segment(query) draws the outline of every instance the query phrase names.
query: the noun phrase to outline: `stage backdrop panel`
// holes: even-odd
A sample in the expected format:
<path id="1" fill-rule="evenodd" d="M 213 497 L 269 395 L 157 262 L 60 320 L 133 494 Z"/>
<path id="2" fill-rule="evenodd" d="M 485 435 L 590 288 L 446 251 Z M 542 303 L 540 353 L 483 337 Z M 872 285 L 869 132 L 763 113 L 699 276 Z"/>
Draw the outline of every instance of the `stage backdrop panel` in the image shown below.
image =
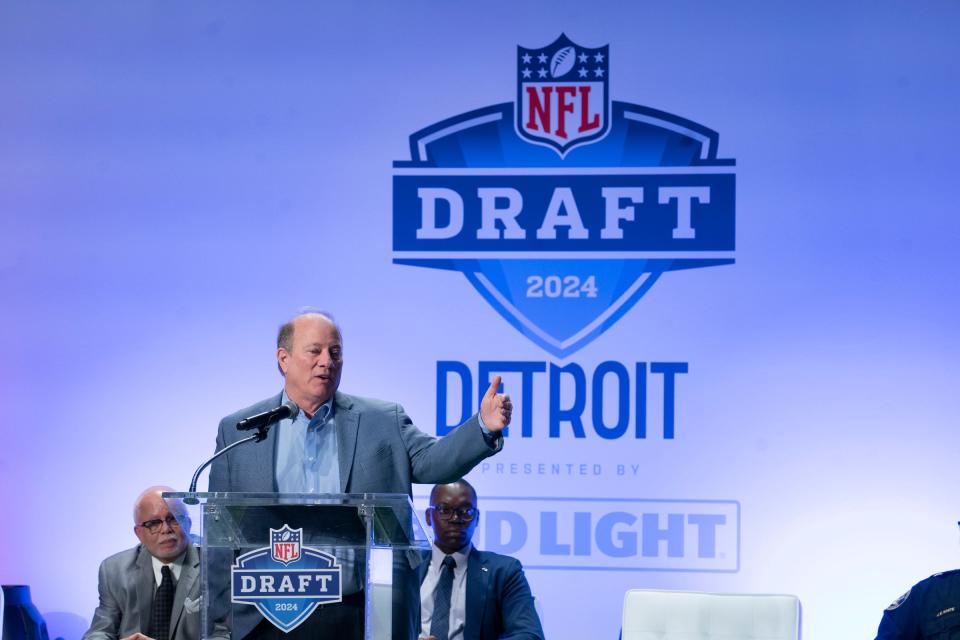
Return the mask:
<path id="1" fill-rule="evenodd" d="M 960 238 L 955 202 L 960 7 L 955 2 L 673 3 L 300 3 L 302 2 L 7 2 L 0 5 L 0 475 L 0 583 L 28 583 L 55 636 L 78 639 L 96 606 L 97 563 L 134 542 L 130 509 L 141 488 L 161 482 L 185 489 L 194 467 L 212 452 L 219 417 L 281 390 L 272 346 L 278 325 L 305 304 L 330 310 L 344 327 L 344 391 L 399 401 L 424 431 L 440 435 L 477 407 L 479 390 L 498 373 L 517 407 L 504 450 L 469 474 L 481 497 L 477 544 L 521 558 L 551 638 L 617 637 L 623 593 L 630 588 L 794 593 L 802 600 L 805 638 L 871 637 L 884 607 L 917 580 L 958 564 L 955 442 L 960 356 L 955 244 Z M 414 488 L 421 509 L 430 487 Z"/>

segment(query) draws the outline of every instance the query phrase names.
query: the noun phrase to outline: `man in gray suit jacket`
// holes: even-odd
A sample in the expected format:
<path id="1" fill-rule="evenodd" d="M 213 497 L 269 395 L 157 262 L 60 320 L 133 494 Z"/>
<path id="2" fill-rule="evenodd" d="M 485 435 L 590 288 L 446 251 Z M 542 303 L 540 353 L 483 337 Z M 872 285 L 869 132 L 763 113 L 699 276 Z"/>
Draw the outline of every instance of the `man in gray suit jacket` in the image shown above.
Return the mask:
<path id="1" fill-rule="evenodd" d="M 197 550 L 190 542 L 189 536 L 191 521 L 183 505 L 178 501 L 165 501 L 160 493 L 174 489 L 156 486 L 145 490 L 138 498 L 134 506 L 134 533 L 141 542 L 137 546 L 109 557 L 101 563 L 99 574 L 99 604 L 95 611 L 91 626 L 82 640 L 196 640 L 200 638 L 199 589 L 200 560 Z M 166 607 L 158 602 L 168 599 Z M 167 594 L 158 598 L 157 593 Z"/>
<path id="2" fill-rule="evenodd" d="M 419 430 L 398 404 L 347 395 L 338 391 L 343 366 L 343 347 L 340 329 L 328 314 L 307 311 L 281 326 L 277 340 L 277 362 L 284 379 L 284 392 L 223 418 L 219 426 L 216 445 L 218 452 L 246 435 L 237 431 L 236 424 L 242 418 L 275 408 L 290 400 L 299 407 L 300 415 L 280 422 L 262 442 L 237 447 L 217 459 L 210 470 L 209 491 L 340 493 L 411 493 L 413 483 L 444 483 L 460 478 L 482 460 L 503 448 L 502 429 L 509 425 L 512 406 L 508 396 L 497 393 L 501 379 L 496 376 L 481 401 L 480 411 L 441 440 Z M 239 640 L 250 630 L 244 614 L 234 609 L 234 638 Z M 414 593 L 416 576 L 411 572 Z M 316 633 L 303 629 L 307 637 Z"/>
<path id="3" fill-rule="evenodd" d="M 374 492 L 411 493 L 411 483 L 447 483 L 462 477 L 480 461 L 502 449 L 501 430 L 509 424 L 512 407 L 509 396 L 496 394 L 501 378 L 496 377 L 481 402 L 480 412 L 440 440 L 417 429 L 400 405 L 348 395 L 338 391 L 343 363 L 342 338 L 338 326 L 325 314 L 309 312 L 297 316 L 281 327 L 277 341 L 277 362 L 284 379 L 284 392 L 225 417 L 219 424 L 216 447 L 218 451 L 247 435 L 235 429 L 239 419 L 278 407 L 284 400 L 294 401 L 303 415 L 294 420 L 285 420 L 269 432 L 264 442 L 240 446 L 214 461 L 209 482 L 209 491 L 286 492 L 292 489 L 301 492 L 353 493 Z M 305 459 L 303 439 L 312 429 L 323 432 L 333 446 L 320 448 L 319 455 L 335 450 L 335 464 L 326 466 Z M 285 440 L 285 432 L 293 431 L 299 421 L 310 423 L 325 415 L 331 416 L 319 428 L 314 424 L 298 432 L 298 440 Z M 329 472 L 319 485 L 312 485 L 311 469 L 321 473 L 326 468 Z M 299 459 L 291 454 L 290 448 L 298 448 Z M 294 484 L 282 487 L 290 479 Z"/>

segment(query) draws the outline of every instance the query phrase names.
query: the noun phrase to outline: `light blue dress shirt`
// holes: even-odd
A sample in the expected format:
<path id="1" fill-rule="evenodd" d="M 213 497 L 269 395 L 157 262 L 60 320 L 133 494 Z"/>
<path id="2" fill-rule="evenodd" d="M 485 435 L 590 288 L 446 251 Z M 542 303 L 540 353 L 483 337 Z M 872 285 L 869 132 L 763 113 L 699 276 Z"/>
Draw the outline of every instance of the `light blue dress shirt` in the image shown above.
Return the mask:
<path id="1" fill-rule="evenodd" d="M 321 406 L 311 420 L 301 411 L 294 420 L 286 419 L 278 422 L 276 474 L 278 490 L 283 493 L 341 493 L 339 470 L 338 444 L 332 397 L 328 402 Z M 289 399 L 284 391 L 280 403 L 286 403 Z"/>

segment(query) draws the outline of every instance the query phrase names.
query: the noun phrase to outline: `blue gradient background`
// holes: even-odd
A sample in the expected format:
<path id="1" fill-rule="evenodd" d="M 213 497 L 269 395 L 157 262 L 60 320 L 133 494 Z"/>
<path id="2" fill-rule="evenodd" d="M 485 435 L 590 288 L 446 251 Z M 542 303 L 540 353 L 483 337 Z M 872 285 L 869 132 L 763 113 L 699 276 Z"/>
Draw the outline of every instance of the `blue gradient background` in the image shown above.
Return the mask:
<path id="1" fill-rule="evenodd" d="M 586 46 L 610 45 L 612 98 L 662 109 L 719 131 L 719 156 L 737 158 L 737 264 L 668 274 L 616 325 L 570 359 L 590 369 L 603 360 L 690 362 L 678 385 L 677 438 L 620 441 L 510 438 L 501 459 L 643 464 L 637 478 L 521 478 L 473 473 L 480 495 L 547 495 L 740 500 L 741 571 L 731 574 L 529 572 L 549 638 L 616 637 L 623 592 L 632 587 L 797 593 L 804 605 L 805 638 L 871 637 L 884 607 L 917 579 L 960 563 L 956 523 L 960 508 L 956 441 L 960 374 L 957 191 L 960 85 L 957 2 L 670 3 L 212 2 L 13 2 L 0 3 L 0 512 L 0 583 L 29 583 L 53 634 L 76 639 L 96 606 L 96 567 L 105 556 L 134 544 L 129 507 L 140 489 L 155 482 L 185 487 L 193 468 L 212 451 L 219 417 L 279 390 L 272 345 L 277 324 L 305 303 L 332 310 L 345 328 L 344 391 L 402 401 L 424 429 L 433 430 L 437 360 L 549 360 L 548 355 L 507 324 L 458 273 L 391 265 L 391 162 L 407 159 L 410 132 L 477 107 L 514 100 L 515 46 L 543 46 L 563 32 Z"/>

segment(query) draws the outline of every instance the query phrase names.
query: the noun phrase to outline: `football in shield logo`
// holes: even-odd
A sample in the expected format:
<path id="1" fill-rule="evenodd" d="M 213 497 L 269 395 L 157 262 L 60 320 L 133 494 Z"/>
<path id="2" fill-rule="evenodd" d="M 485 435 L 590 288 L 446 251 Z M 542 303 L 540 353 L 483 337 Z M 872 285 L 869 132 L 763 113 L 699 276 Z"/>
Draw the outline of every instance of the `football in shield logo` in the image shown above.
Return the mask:
<path id="1" fill-rule="evenodd" d="M 518 48 L 516 125 L 519 135 L 530 142 L 551 146 L 562 156 L 577 145 L 595 141 L 607 134 L 609 127 L 608 75 L 609 69 L 609 46 L 591 49 L 573 43 L 564 33 L 551 44 L 539 49 Z"/>

